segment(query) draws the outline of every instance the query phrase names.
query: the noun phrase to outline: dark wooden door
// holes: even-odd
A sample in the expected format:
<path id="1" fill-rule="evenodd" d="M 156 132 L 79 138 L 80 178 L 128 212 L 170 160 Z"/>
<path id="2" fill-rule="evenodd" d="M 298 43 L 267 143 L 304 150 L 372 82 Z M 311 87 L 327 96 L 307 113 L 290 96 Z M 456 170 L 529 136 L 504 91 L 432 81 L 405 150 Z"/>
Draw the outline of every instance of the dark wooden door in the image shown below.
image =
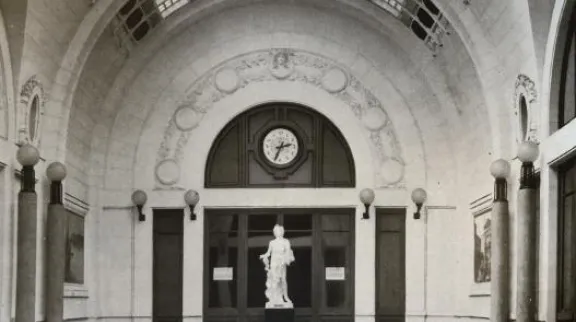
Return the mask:
<path id="1" fill-rule="evenodd" d="M 558 175 L 559 183 L 558 228 L 558 265 L 557 294 L 557 321 L 562 322 L 571 322 L 576 321 L 576 218 L 576 158 L 560 167 Z"/>
<path id="2" fill-rule="evenodd" d="M 182 285 L 183 279 L 183 265 L 182 261 L 183 249 L 183 211 L 180 209 L 161 209 L 153 211 L 153 218 L 153 322 L 182 322 L 183 289 Z"/>
<path id="3" fill-rule="evenodd" d="M 405 296 L 406 292 L 405 277 L 405 209 L 383 209 L 376 209 L 376 285 L 376 322 L 405 322 Z"/>

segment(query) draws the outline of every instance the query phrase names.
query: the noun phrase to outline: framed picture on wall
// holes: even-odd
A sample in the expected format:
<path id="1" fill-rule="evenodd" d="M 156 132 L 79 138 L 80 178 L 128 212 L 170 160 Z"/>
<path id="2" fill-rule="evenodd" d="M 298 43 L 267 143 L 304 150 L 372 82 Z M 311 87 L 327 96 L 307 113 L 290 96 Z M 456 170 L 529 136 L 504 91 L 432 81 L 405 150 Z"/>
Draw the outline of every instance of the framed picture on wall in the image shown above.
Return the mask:
<path id="1" fill-rule="evenodd" d="M 490 282 L 491 278 L 491 210 L 490 210 L 474 215 L 474 283 L 485 283 Z"/>
<path id="2" fill-rule="evenodd" d="M 491 266 L 491 233 L 493 196 L 491 193 L 485 195 L 470 203 L 470 209 L 472 216 L 470 245 L 471 253 L 470 257 L 472 262 L 471 280 L 471 296 L 490 296 Z"/>
<path id="3" fill-rule="evenodd" d="M 84 284 L 84 216 L 68 209 L 67 211 L 66 253 L 65 280 L 66 283 L 77 284 Z"/>

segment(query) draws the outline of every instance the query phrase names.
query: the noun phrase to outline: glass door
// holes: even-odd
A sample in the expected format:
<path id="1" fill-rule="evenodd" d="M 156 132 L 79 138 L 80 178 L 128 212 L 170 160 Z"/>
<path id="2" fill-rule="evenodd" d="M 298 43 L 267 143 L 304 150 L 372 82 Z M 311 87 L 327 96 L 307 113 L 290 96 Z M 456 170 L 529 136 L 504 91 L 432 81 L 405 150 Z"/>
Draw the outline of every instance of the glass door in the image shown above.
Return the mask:
<path id="1" fill-rule="evenodd" d="M 328 320 L 336 316 L 341 318 L 347 315 L 350 320 L 353 320 L 352 309 L 354 304 L 353 295 L 354 280 L 353 269 L 354 258 L 353 249 L 353 216 L 345 214 L 329 214 L 324 214 L 319 217 L 318 242 L 320 246 L 320 253 L 318 257 L 320 266 L 318 279 L 322 302 L 319 306 L 319 313 L 322 317 L 322 320 Z"/>
<path id="2" fill-rule="evenodd" d="M 247 301 L 247 314 L 250 321 L 258 321 L 262 319 L 266 300 L 265 293 L 266 273 L 262 260 L 258 257 L 267 251 L 268 244 L 273 238 L 273 227 L 277 224 L 282 225 L 285 230 L 284 237 L 290 241 L 295 260 L 287 269 L 287 276 L 288 294 L 294 306 L 296 316 L 303 317 L 312 315 L 312 272 L 313 268 L 312 255 L 314 246 L 312 238 L 313 228 L 313 215 L 309 213 L 300 213 L 288 215 L 280 211 L 269 213 L 268 211 L 254 212 L 245 215 L 247 226 L 246 252 L 247 260 L 246 266 L 247 280 L 245 293 Z"/>
<path id="3" fill-rule="evenodd" d="M 250 322 L 264 321 L 266 271 L 263 263 L 259 256 L 266 252 L 270 241 L 274 238 L 273 228 L 277 223 L 285 228 L 284 238 L 289 239 L 295 259 L 287 269 L 288 296 L 293 303 L 297 321 L 320 321 L 338 317 L 338 322 L 353 318 L 353 210 L 291 209 L 247 209 L 245 210 L 206 210 L 206 217 L 205 302 L 205 320 L 223 322 L 227 321 Z"/>

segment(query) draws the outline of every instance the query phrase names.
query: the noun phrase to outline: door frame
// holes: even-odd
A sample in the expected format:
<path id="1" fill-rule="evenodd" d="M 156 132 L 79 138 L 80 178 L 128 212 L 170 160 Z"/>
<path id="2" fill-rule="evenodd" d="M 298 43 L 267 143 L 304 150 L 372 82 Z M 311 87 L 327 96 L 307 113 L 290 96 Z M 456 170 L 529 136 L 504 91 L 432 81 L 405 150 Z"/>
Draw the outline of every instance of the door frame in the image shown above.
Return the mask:
<path id="1" fill-rule="evenodd" d="M 346 313 L 338 309 L 334 312 L 322 312 L 322 304 L 325 299 L 321 281 L 325 280 L 325 270 L 318 266 L 324 260 L 314 260 L 314 256 L 323 259 L 321 247 L 312 250 L 312 301 L 310 310 L 295 308 L 296 316 L 309 317 L 311 321 L 320 320 L 324 317 L 344 317 L 354 321 L 355 301 L 355 266 L 356 256 L 355 252 L 356 238 L 355 232 L 356 228 L 356 209 L 352 207 L 315 207 L 305 208 L 301 207 L 257 208 L 236 208 L 208 207 L 203 209 L 205 217 L 203 231 L 203 280 L 202 284 L 203 304 L 203 316 L 216 318 L 223 321 L 232 321 L 245 322 L 264 317 L 264 308 L 248 308 L 246 302 L 242 303 L 243 292 L 247 291 L 247 260 L 246 255 L 238 256 L 237 281 L 237 301 L 235 309 L 219 309 L 209 308 L 209 295 L 208 291 L 210 279 L 209 254 L 208 240 L 210 237 L 208 217 L 215 213 L 222 214 L 237 214 L 242 217 L 266 214 L 279 216 L 311 214 L 313 218 L 312 239 L 314 245 L 321 246 L 322 228 L 319 216 L 324 215 L 348 215 L 350 219 L 350 228 L 349 233 L 350 241 L 348 245 L 350 262 L 346 268 L 346 290 L 349 309 L 345 309 Z M 246 219 L 238 219 L 238 239 L 242 241 L 240 246 L 244 254 L 247 250 L 246 245 L 248 229 Z M 272 231 L 269 232 L 272 238 Z"/>
<path id="2" fill-rule="evenodd" d="M 406 221 L 408 217 L 407 214 L 407 209 L 403 207 L 375 207 L 375 221 L 374 226 L 375 234 L 375 249 L 374 253 L 375 259 L 375 291 L 374 304 L 375 320 L 376 322 L 387 321 L 401 322 L 406 320 L 406 267 L 406 252 L 407 228 Z M 382 314 L 378 311 L 380 296 L 381 298 L 381 291 L 379 287 L 381 277 L 379 273 L 381 266 L 381 259 L 379 256 L 378 247 L 381 236 L 380 222 L 382 221 L 382 217 L 387 215 L 395 215 L 402 216 L 402 247 L 400 247 L 401 254 L 402 274 L 402 279 L 404 282 L 404 296 L 403 313 L 401 316 L 393 315 L 386 315 Z"/>
<path id="3" fill-rule="evenodd" d="M 174 216 L 179 218 L 182 222 L 179 227 L 180 231 L 178 233 L 180 238 L 179 243 L 180 249 L 178 259 L 180 265 L 179 269 L 180 273 L 178 276 L 180 283 L 179 293 L 181 301 L 180 307 L 181 311 L 178 317 L 180 322 L 182 321 L 184 308 L 183 304 L 184 296 L 184 249 L 185 245 L 184 240 L 185 236 L 184 229 L 184 210 L 180 208 L 153 208 L 152 211 L 152 321 L 154 322 L 158 318 L 163 318 L 161 317 L 157 317 L 155 311 L 155 302 L 154 298 L 156 295 L 156 275 L 157 270 L 156 249 L 156 245 L 155 241 L 157 232 L 156 229 L 156 222 L 157 218 Z"/>

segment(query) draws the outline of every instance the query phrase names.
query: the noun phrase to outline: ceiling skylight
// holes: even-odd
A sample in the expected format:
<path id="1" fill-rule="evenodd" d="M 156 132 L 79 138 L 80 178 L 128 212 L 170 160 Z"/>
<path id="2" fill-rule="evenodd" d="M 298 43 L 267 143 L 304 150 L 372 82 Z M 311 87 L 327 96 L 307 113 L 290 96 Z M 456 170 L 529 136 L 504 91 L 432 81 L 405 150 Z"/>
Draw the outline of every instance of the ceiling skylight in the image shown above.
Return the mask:
<path id="1" fill-rule="evenodd" d="M 448 21 L 444 15 L 432 0 L 368 0 L 373 3 L 398 19 L 412 31 L 418 38 L 422 40 L 435 56 L 442 45 L 442 39 L 445 34 L 449 34 L 449 25 Z"/>
<path id="2" fill-rule="evenodd" d="M 408 28 L 436 55 L 442 44 L 442 37 L 448 33 L 449 22 L 432 0 L 368 0 L 377 8 L 391 14 Z M 139 42 L 170 15 L 193 0 L 126 0 L 123 6 L 116 15 L 114 31 L 122 47 L 130 51 L 133 46 Z"/>
<path id="3" fill-rule="evenodd" d="M 155 0 L 158 9 L 161 14 L 164 18 L 166 17 L 180 8 L 190 1 L 191 0 Z"/>
<path id="4" fill-rule="evenodd" d="M 406 0 L 375 0 L 371 1 L 373 2 L 380 7 L 386 10 L 396 17 L 399 17 L 402 11 L 403 5 L 405 1 Z"/>

